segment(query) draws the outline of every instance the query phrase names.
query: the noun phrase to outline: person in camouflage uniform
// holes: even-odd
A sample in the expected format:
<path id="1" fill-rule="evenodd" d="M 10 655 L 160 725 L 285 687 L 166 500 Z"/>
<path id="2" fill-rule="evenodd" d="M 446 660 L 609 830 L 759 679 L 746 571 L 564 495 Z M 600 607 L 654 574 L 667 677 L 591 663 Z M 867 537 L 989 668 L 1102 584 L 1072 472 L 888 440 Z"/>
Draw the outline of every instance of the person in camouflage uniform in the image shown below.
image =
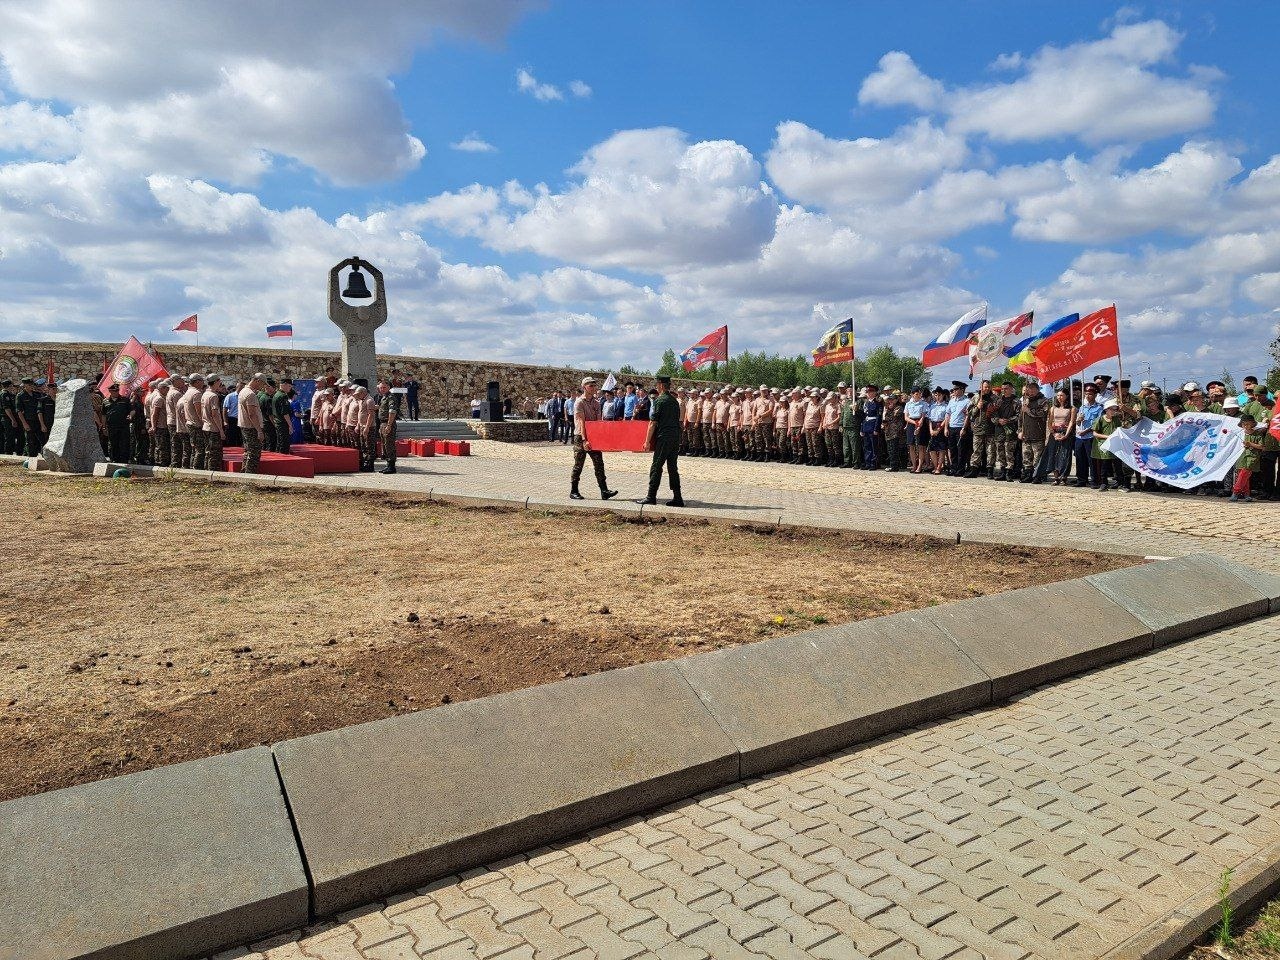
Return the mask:
<path id="1" fill-rule="evenodd" d="M 220 378 L 212 376 L 208 378 L 205 392 L 201 395 L 201 419 L 204 436 L 205 461 L 205 469 L 212 471 L 221 471 L 223 467 L 223 451 L 226 433 L 226 424 L 222 406 L 223 394 L 223 384 Z"/>
<path id="2" fill-rule="evenodd" d="M 150 439 L 144 401 L 144 389 L 141 385 L 132 391 L 130 398 L 130 464 L 148 464 L 151 460 Z"/>
<path id="3" fill-rule="evenodd" d="M 991 417 L 995 449 L 994 480 L 1018 480 L 1019 474 L 1016 465 L 1019 406 L 1012 383 L 1005 383 L 991 408 Z"/>
<path id="4" fill-rule="evenodd" d="M 128 463 L 130 458 L 130 434 L 131 402 L 128 398 L 120 396 L 120 384 L 113 383 L 108 387 L 109 395 L 103 406 L 103 415 L 107 428 L 109 446 L 108 455 L 112 462 L 119 464 Z"/>
<path id="5" fill-rule="evenodd" d="M 245 474 L 258 474 L 260 457 L 263 449 L 263 426 L 266 420 L 264 416 L 259 398 L 266 387 L 266 381 L 261 372 L 253 375 L 248 384 L 239 391 L 238 418 L 244 452 L 242 468 Z"/>
<path id="6" fill-rule="evenodd" d="M 168 378 L 162 378 L 152 382 L 152 391 L 145 402 L 154 465 L 167 468 L 171 463 L 171 434 L 169 429 L 167 395 L 170 389 Z"/>
<path id="7" fill-rule="evenodd" d="M 274 425 L 273 400 L 277 386 L 275 379 L 268 377 L 261 381 L 257 393 L 262 419 L 261 429 L 262 439 L 262 449 L 274 452 L 277 446 L 276 432 Z"/>
<path id="8" fill-rule="evenodd" d="M 293 415 L 291 404 L 292 381 L 286 378 L 281 380 L 276 391 L 272 396 L 271 403 L 272 424 L 275 435 L 275 452 L 289 454 L 292 433 Z"/>
<path id="9" fill-rule="evenodd" d="M 973 445 L 973 453 L 968 477 L 977 477 L 985 474 L 988 479 L 994 479 L 996 462 L 998 458 L 994 425 L 992 418 L 996 400 L 989 381 L 983 381 L 979 390 L 972 400 L 969 421 L 972 427 Z"/>
<path id="10" fill-rule="evenodd" d="M 380 381 L 378 385 L 379 394 L 377 412 L 378 434 L 383 446 L 383 455 L 388 465 L 380 472 L 386 474 L 396 474 L 396 451 L 397 425 L 400 415 L 401 394 L 391 392 L 391 386 L 385 381 Z"/>

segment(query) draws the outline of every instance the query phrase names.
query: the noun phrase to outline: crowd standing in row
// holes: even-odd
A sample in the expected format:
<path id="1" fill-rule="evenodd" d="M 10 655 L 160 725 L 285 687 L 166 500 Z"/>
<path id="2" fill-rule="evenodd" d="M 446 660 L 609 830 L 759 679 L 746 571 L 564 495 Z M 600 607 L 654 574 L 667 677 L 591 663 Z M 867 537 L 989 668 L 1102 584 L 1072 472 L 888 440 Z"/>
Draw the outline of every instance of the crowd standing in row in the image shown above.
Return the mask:
<path id="1" fill-rule="evenodd" d="M 1035 484 L 1072 485 L 1100 491 L 1183 492 L 1138 474 L 1102 446 L 1108 435 L 1145 417 L 1161 423 L 1184 412 L 1211 412 L 1237 418 L 1246 432 L 1245 451 L 1227 480 L 1202 484 L 1190 493 L 1229 497 L 1233 500 L 1277 499 L 1277 464 L 1280 442 L 1267 431 L 1275 398 L 1254 376 L 1244 378 L 1244 390 L 1229 397 L 1223 382 L 1189 383 L 1167 394 L 1150 381 L 1143 381 L 1135 394 L 1130 381 L 1100 374 L 1091 381 L 1074 380 L 1048 395 L 1033 381 L 1020 388 L 983 381 L 975 392 L 964 382 L 906 391 L 872 385 L 856 391 L 841 382 L 834 391 L 818 388 L 680 388 L 672 391 L 681 408 L 681 455 L 852 469 L 897 471 Z M 593 396 L 592 420 L 647 420 L 657 392 L 628 381 L 619 389 Z M 557 392 L 534 407 L 548 422 L 549 440 L 576 444 L 575 412 L 584 390 Z"/>
<path id="2" fill-rule="evenodd" d="M 202 470 L 223 470 L 225 446 L 243 447 L 243 471 L 256 474 L 263 450 L 288 454 L 294 440 L 350 447 L 358 451 L 361 470 L 371 471 L 380 450 L 387 462 L 386 473 L 395 473 L 395 441 L 401 401 L 399 373 L 378 384 L 375 398 L 363 384 L 331 374 L 318 379 L 310 406 L 304 408 L 289 378 L 276 379 L 261 373 L 233 381 L 207 372 L 157 378 L 124 396 L 118 384 L 110 384 L 106 398 L 96 389 L 89 394 L 104 453 L 114 462 Z M 37 457 L 49 438 L 56 405 L 57 386 L 25 377 L 17 388 L 8 380 L 0 384 L 0 452 Z"/>

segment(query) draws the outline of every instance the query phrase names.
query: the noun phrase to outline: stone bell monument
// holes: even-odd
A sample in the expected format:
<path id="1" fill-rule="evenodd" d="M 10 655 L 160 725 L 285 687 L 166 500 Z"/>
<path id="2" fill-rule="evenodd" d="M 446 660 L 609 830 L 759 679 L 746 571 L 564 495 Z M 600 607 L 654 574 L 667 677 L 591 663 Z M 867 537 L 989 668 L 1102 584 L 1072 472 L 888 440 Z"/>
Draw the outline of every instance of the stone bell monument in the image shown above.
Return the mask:
<path id="1" fill-rule="evenodd" d="M 95 464 L 106 460 L 101 444 L 91 402 L 91 391 L 95 388 L 82 378 L 65 382 L 58 391 L 53 422 L 48 439 L 40 455 L 52 469 L 63 472 L 92 473 Z"/>
<path id="2" fill-rule="evenodd" d="M 387 321 L 387 306 L 382 272 L 367 262 L 353 256 L 337 264 L 329 271 L 329 318 L 343 333 L 341 374 L 345 377 L 362 381 L 371 388 L 376 384 L 377 368 L 374 331 Z M 346 288 L 339 294 L 339 274 L 346 267 L 351 267 Z M 368 270 L 374 279 L 375 289 L 370 293 L 362 270 Z M 344 298 L 355 300 L 371 300 L 372 302 L 360 305 L 348 304 Z"/>

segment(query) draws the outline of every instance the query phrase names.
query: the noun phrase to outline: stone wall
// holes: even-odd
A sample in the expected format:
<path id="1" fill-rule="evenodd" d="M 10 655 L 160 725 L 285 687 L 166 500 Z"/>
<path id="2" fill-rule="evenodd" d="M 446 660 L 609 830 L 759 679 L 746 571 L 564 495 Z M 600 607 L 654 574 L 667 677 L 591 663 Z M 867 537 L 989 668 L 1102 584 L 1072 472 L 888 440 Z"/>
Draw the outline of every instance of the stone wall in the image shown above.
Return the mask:
<path id="1" fill-rule="evenodd" d="M 493 361 L 473 361 L 378 354 L 379 376 L 388 374 L 393 367 L 416 376 L 422 385 L 421 404 L 424 415 L 468 416 L 471 398 L 483 398 L 488 380 L 499 381 L 503 399 L 510 398 L 518 406 L 525 396 L 536 398 L 577 385 L 588 374 L 603 379 L 605 372 Z M 269 375 L 311 379 L 340 367 L 339 352 L 239 347 L 197 347 L 156 343 L 154 347 L 172 372 L 212 372 L 233 378 L 261 370 Z M 18 379 L 25 376 L 43 376 L 51 358 L 61 379 L 77 376 L 93 377 L 118 354 L 119 344 L 87 343 L 26 343 L 0 342 L 0 378 Z"/>

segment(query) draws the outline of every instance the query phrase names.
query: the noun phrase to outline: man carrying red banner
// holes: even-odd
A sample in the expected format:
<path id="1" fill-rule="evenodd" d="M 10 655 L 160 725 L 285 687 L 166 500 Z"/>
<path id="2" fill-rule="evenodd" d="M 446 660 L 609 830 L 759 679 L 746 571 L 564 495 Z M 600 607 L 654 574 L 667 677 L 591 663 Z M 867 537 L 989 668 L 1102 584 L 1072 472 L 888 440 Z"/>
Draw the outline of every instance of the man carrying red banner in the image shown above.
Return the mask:
<path id="1" fill-rule="evenodd" d="M 602 454 L 591 447 L 586 435 L 585 423 L 602 419 L 601 407 L 597 392 L 598 386 L 595 377 L 585 377 L 582 382 L 583 395 L 575 402 L 573 443 L 574 453 L 574 463 L 571 475 L 571 499 L 580 500 L 585 499 L 578 488 L 586 458 L 590 457 L 603 501 L 616 496 L 617 491 L 608 489 Z"/>

